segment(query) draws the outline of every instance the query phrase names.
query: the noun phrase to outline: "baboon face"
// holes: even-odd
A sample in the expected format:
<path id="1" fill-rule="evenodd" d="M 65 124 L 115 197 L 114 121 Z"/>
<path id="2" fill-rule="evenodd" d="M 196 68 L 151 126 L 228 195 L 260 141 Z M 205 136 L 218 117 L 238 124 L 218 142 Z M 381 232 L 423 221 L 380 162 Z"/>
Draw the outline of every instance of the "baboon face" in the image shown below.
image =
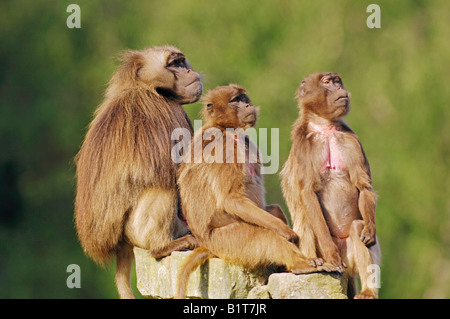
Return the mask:
<path id="1" fill-rule="evenodd" d="M 245 129 L 252 127 L 256 124 L 258 108 L 253 105 L 245 90 L 239 86 L 232 84 L 228 86 L 219 87 L 212 91 L 205 97 L 206 107 L 204 113 L 204 117 L 211 123 L 224 127 L 241 128 Z"/>
<path id="2" fill-rule="evenodd" d="M 202 87 L 201 78 L 199 74 L 193 70 L 190 64 L 182 52 L 173 47 L 162 47 L 158 48 L 153 48 L 143 51 L 142 61 L 136 73 L 137 79 L 146 83 L 153 87 L 160 94 L 168 98 L 175 100 L 181 104 L 195 103 L 201 97 L 202 93 Z"/>
<path id="3" fill-rule="evenodd" d="M 302 101 L 302 105 L 314 113 L 330 120 L 335 120 L 347 114 L 349 110 L 350 98 L 348 91 L 344 87 L 340 76 L 336 73 L 315 73 L 303 80 L 299 88 L 299 97 Z"/>
<path id="4" fill-rule="evenodd" d="M 257 108 L 251 104 L 251 102 L 246 92 L 242 92 L 232 97 L 229 102 L 229 106 L 235 109 L 237 114 L 238 119 L 240 120 L 240 124 L 242 128 L 250 127 L 254 126 L 256 122 L 257 116 Z"/>

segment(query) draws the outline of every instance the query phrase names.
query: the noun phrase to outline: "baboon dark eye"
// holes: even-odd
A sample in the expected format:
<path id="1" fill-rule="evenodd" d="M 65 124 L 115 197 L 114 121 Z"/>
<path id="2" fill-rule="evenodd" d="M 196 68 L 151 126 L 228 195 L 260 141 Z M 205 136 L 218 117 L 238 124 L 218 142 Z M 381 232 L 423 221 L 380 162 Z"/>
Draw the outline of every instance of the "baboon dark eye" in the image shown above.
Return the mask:
<path id="1" fill-rule="evenodd" d="M 176 66 L 178 67 L 182 67 L 184 68 L 186 67 L 186 63 L 184 58 L 180 59 L 179 58 L 176 62 Z"/>
<path id="2" fill-rule="evenodd" d="M 241 100 L 240 97 L 241 96 L 237 96 L 233 98 L 228 102 L 233 103 L 237 103 Z"/>
<path id="3" fill-rule="evenodd" d="M 246 94 L 243 94 L 239 95 L 235 97 L 228 102 L 232 103 L 236 103 L 240 102 L 249 103 L 249 99 Z"/>
<path id="4" fill-rule="evenodd" d="M 186 62 L 185 58 L 180 58 L 176 59 L 168 64 L 168 67 L 177 67 L 186 68 Z"/>

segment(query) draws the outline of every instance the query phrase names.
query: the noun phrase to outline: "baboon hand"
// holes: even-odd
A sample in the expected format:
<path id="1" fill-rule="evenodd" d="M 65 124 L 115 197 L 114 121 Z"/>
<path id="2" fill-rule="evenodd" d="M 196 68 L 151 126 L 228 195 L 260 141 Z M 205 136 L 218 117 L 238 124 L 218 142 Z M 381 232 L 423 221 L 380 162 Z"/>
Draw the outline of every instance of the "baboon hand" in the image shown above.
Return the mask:
<path id="1" fill-rule="evenodd" d="M 373 223 L 363 226 L 365 227 L 362 229 L 360 238 L 363 243 L 368 247 L 369 247 L 375 244 L 376 243 L 376 239 L 375 234 L 376 233 L 375 226 Z"/>

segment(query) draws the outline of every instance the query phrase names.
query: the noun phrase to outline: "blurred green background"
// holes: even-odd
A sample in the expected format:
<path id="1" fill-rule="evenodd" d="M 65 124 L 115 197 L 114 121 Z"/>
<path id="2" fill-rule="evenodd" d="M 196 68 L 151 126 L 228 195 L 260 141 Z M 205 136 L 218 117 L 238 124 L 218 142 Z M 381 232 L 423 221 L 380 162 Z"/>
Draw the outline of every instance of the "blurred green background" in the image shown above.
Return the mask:
<path id="1" fill-rule="evenodd" d="M 203 74 L 205 91 L 233 81 L 246 87 L 254 103 L 261 106 L 259 128 L 280 128 L 280 170 L 290 150 L 290 129 L 298 113 L 294 94 L 299 83 L 308 74 L 319 71 L 339 72 L 352 96 L 352 109 L 346 120 L 359 136 L 371 164 L 374 186 L 379 195 L 377 211 L 377 230 L 383 253 L 380 298 L 450 298 L 450 75 L 450 1 L 376 1 L 381 6 L 381 29 L 368 29 L 366 7 L 375 1 L 241 1 L 123 1 L 1 0 L 0 8 L 0 298 L 117 298 L 113 281 L 114 263 L 102 270 L 82 253 L 73 224 L 73 206 L 75 185 L 73 157 L 77 153 L 95 108 L 101 103 L 106 84 L 117 65 L 115 58 L 120 51 L 128 48 L 139 49 L 160 44 L 172 44 L 182 49 L 196 70 Z M 279 177 L 275 174 L 266 176 L 267 202 L 279 202 L 287 212 L 280 188 Z M 77 3 L 81 8 L 81 29 L 70 29 L 66 27 L 67 5 Z M 81 268 L 81 289 L 68 289 L 66 266 L 77 263 Z M 200 103 L 185 106 L 192 120 L 199 118 Z"/>

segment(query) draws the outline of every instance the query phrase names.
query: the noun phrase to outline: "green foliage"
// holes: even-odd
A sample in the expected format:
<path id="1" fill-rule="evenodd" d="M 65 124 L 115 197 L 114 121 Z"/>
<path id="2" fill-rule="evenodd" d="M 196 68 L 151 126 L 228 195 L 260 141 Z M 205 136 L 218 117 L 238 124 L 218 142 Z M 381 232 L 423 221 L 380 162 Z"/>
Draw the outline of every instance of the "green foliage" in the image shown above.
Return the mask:
<path id="1" fill-rule="evenodd" d="M 74 1 L 47 1 L 3 0 L 0 4 L 0 179 L 0 297 L 43 298 L 116 297 L 113 281 L 114 265 L 106 272 L 84 256 L 73 225 L 73 203 L 75 187 L 73 158 L 78 150 L 95 107 L 101 102 L 106 84 L 117 64 L 114 57 L 125 48 L 139 49 L 159 44 L 174 44 L 185 52 L 195 69 L 203 73 L 205 90 L 232 82 L 245 86 L 254 103 L 261 106 L 258 128 L 280 128 L 280 167 L 286 159 L 290 148 L 290 128 L 298 113 L 294 96 L 299 83 L 308 74 L 318 71 L 336 71 L 343 76 L 345 86 L 352 94 L 352 109 L 346 120 L 360 137 L 370 161 L 375 188 L 380 196 L 377 211 L 377 230 L 383 253 L 381 298 L 450 297 L 450 174 L 450 112 L 448 106 L 450 91 L 447 86 L 450 61 L 450 1 L 377 1 L 381 8 L 381 29 L 369 29 L 366 25 L 368 1 L 243 1 L 239 0 L 219 1 L 92 1 L 80 0 L 76 2 L 81 8 L 81 29 L 68 29 L 66 7 Z M 277 175 L 266 176 L 267 202 L 280 202 L 286 211 Z M 73 262 L 81 266 L 81 289 L 68 289 L 65 283 L 67 266 Z M 185 106 L 192 119 L 199 119 L 200 103 Z"/>

